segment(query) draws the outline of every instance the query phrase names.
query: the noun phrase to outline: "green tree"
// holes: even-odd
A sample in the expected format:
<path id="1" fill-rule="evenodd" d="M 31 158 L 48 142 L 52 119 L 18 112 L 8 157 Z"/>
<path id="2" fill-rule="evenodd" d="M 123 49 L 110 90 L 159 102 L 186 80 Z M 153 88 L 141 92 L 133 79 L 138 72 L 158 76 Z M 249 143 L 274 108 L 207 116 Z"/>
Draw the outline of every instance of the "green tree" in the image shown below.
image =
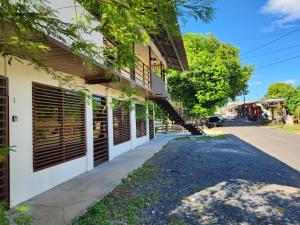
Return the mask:
<path id="1" fill-rule="evenodd" d="M 281 82 L 271 84 L 268 88 L 267 95 L 266 93 L 265 98 L 269 99 L 276 98 L 284 99 L 284 102 L 288 110 L 288 114 L 289 113 L 297 116 L 300 105 L 300 87 L 295 87 L 294 85 Z"/>
<path id="2" fill-rule="evenodd" d="M 67 39 L 72 41 L 71 47 L 74 53 L 84 53 L 88 58 L 92 60 L 102 55 L 105 60 L 107 55 L 114 54 L 116 58 L 114 65 L 115 70 L 128 66 L 132 66 L 135 58 L 132 52 L 132 43 L 146 43 L 149 39 L 149 34 L 157 34 L 163 28 L 167 30 L 171 35 L 175 35 L 178 28 L 178 24 L 174 23 L 174 18 L 178 17 L 184 19 L 187 15 L 206 22 L 210 21 L 214 15 L 213 0 L 154 0 L 150 1 L 146 0 L 77 0 L 90 14 L 80 14 L 74 15 L 74 22 L 67 23 L 59 19 L 57 12 L 49 5 L 48 0 L 20 0 L 16 1 L 6 0 L 0 0 L 0 32 L 6 35 L 0 39 L 0 56 L 4 56 L 8 57 L 10 62 L 14 59 L 22 60 L 26 59 L 34 63 L 37 68 L 46 70 L 49 73 L 54 73 L 36 58 L 37 51 L 42 51 L 45 55 L 50 48 L 43 43 L 42 39 L 49 36 L 54 37 L 65 43 Z M 84 40 L 80 33 L 100 32 L 107 37 L 112 37 L 117 44 L 116 48 L 108 47 L 102 49 L 94 44 Z M 92 20 L 100 21 L 98 25 L 93 25 Z M 6 36 L 11 32 L 11 35 Z"/>
<path id="3" fill-rule="evenodd" d="M 174 71 L 168 79 L 169 89 L 173 100 L 182 102 L 185 109 L 189 112 L 191 116 L 198 116 L 203 117 L 214 112 L 216 108 L 225 104 L 229 98 L 234 99 L 239 95 L 247 91 L 248 86 L 247 83 L 253 71 L 253 67 L 247 65 L 242 67 L 239 56 L 239 49 L 229 44 L 220 42 L 214 35 L 210 34 L 206 35 L 189 33 L 183 37 L 190 69 L 189 70 L 181 73 Z"/>
<path id="4" fill-rule="evenodd" d="M 297 115 L 300 114 L 300 87 L 296 88 L 295 88 L 294 92 L 291 95 L 287 100 L 286 103 L 289 110 L 293 115 Z"/>
<path id="5" fill-rule="evenodd" d="M 275 98 L 280 98 L 287 99 L 292 96 L 295 91 L 295 87 L 291 84 L 283 83 L 284 82 L 280 82 L 273 84 L 268 87 L 268 92 L 267 90 L 266 98 L 270 99 Z"/>

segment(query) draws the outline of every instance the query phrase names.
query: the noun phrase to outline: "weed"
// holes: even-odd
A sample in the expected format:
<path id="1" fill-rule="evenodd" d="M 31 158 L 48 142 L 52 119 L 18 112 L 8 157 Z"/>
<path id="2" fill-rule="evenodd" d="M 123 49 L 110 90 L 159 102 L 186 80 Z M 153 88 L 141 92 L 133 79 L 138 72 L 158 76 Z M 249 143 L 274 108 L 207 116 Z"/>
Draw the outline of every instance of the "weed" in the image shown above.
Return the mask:
<path id="1" fill-rule="evenodd" d="M 203 136 L 195 137 L 196 140 L 201 141 L 206 141 L 221 140 L 228 140 L 228 137 L 226 135 L 222 134 L 217 134 L 219 135 L 211 135 Z"/>

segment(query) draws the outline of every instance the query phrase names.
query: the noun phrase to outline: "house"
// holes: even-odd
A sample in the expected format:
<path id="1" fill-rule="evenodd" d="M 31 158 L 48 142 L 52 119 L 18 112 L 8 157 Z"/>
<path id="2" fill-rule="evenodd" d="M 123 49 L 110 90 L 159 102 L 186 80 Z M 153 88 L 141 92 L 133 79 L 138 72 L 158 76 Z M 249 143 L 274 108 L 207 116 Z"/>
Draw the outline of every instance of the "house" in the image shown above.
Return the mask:
<path id="1" fill-rule="evenodd" d="M 256 121 L 262 119 L 263 113 L 262 105 L 258 102 L 246 102 L 245 104 L 243 103 L 239 103 L 230 105 L 226 110 L 228 115 L 232 115 L 236 118 L 249 118 L 247 119 Z"/>
<path id="2" fill-rule="evenodd" d="M 194 134 L 202 133 L 193 124 L 186 124 L 167 99 L 166 75 L 162 68 L 169 67 L 184 71 L 188 66 L 181 36 L 174 38 L 167 42 L 167 31 L 162 31 L 160 35 L 154 36 L 147 46 L 135 44 L 134 49 L 136 56 L 136 67 L 133 73 L 125 69 L 114 75 L 119 79 L 112 81 L 105 76 L 106 66 L 98 60 L 94 62 L 92 70 L 87 70 L 83 65 L 83 60 L 81 56 L 73 54 L 68 46 L 50 36 L 45 42 L 51 49 L 48 53 L 40 56 L 42 61 L 50 67 L 65 74 L 75 75 L 77 84 L 86 86 L 92 94 L 97 105 L 93 106 L 90 99 L 83 100 L 72 91 L 59 88 L 57 82 L 47 73 L 35 70 L 30 64 L 15 61 L 10 66 L 5 58 L 0 58 L 1 130 L 1 147 L 13 146 L 14 151 L 11 152 L 5 161 L 0 163 L 0 199 L 9 200 L 11 206 L 17 205 L 70 179 L 94 168 L 104 162 L 108 161 L 125 152 L 154 138 L 154 113 L 150 111 L 143 105 L 135 105 L 135 109 L 128 114 L 122 107 L 116 108 L 108 107 L 114 98 L 122 102 L 120 95 L 122 87 L 134 87 L 138 89 L 140 101 L 151 99 L 157 102 L 168 114 L 170 119 L 186 127 Z M 75 10 L 79 12 L 85 10 L 78 4 L 74 5 L 74 0 L 51 0 L 50 2 L 57 10 L 60 16 L 64 21 L 69 22 L 75 14 Z M 110 41 L 98 33 L 86 34 L 85 38 L 96 43 L 102 47 Z M 150 115 L 150 119 L 142 120 L 136 118 L 136 110 L 144 110 Z"/>
<path id="3" fill-rule="evenodd" d="M 267 109 L 269 109 L 271 112 L 270 118 L 273 122 L 277 120 L 279 121 L 284 119 L 287 115 L 287 110 L 284 102 L 285 102 L 286 99 L 265 99 L 264 98 L 263 103 Z M 276 114 L 275 112 L 276 110 Z"/>

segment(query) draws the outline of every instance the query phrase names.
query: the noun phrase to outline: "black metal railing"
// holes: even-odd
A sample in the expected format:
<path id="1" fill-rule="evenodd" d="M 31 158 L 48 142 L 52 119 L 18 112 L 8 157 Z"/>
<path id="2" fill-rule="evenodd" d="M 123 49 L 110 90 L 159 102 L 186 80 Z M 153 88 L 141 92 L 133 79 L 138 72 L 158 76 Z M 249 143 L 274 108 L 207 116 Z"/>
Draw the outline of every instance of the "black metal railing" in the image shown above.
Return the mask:
<path id="1" fill-rule="evenodd" d="M 165 82 L 166 80 L 166 72 L 165 68 L 163 64 L 160 64 L 156 65 L 151 65 L 151 70 L 155 72 L 157 76 Z"/>
<path id="2" fill-rule="evenodd" d="M 134 68 L 125 68 L 120 71 L 120 74 L 134 81 L 138 84 L 148 89 L 151 89 L 151 82 L 152 84 L 151 75 L 151 70 L 149 66 L 144 63 L 143 62 L 142 60 L 137 57 L 135 57 L 135 64 Z M 115 47 L 118 45 L 106 37 L 104 40 L 104 44 L 108 46 Z M 110 59 L 109 63 L 107 63 L 107 65 L 108 67 L 114 63 L 115 56 L 111 56 Z"/>

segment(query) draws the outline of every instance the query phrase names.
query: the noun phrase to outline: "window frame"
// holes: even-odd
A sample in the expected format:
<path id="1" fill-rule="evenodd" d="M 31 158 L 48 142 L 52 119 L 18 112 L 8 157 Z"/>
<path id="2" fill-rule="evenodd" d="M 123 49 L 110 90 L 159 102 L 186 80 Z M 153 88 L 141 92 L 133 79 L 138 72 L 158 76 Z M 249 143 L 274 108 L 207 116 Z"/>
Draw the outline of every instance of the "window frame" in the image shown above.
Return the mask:
<path id="1" fill-rule="evenodd" d="M 85 100 L 80 99 L 80 96 L 76 96 L 76 92 L 58 87 L 35 82 L 32 82 L 32 120 L 33 149 L 32 164 L 34 172 L 40 171 L 55 166 L 80 158 L 85 157 L 87 152 L 86 129 L 86 104 Z M 74 114 L 72 111 L 73 106 L 78 107 L 79 111 Z M 52 126 L 50 125 L 43 125 L 43 123 L 57 123 Z M 55 107 L 48 111 L 46 107 L 50 107 L 53 106 Z M 65 115 L 71 112 L 71 118 Z M 77 148 L 74 152 L 72 149 L 73 145 Z M 46 137 L 47 133 L 51 133 L 50 137 Z M 42 138 L 49 139 L 43 142 Z M 57 132 L 57 136 L 51 136 L 56 134 L 54 133 Z M 56 119 L 51 120 L 51 116 Z M 37 135 L 45 135 L 42 137 Z M 79 116 L 79 120 L 77 121 L 78 118 L 75 118 Z M 43 111 L 44 106 L 46 110 Z M 78 136 L 80 137 L 78 142 Z"/>

